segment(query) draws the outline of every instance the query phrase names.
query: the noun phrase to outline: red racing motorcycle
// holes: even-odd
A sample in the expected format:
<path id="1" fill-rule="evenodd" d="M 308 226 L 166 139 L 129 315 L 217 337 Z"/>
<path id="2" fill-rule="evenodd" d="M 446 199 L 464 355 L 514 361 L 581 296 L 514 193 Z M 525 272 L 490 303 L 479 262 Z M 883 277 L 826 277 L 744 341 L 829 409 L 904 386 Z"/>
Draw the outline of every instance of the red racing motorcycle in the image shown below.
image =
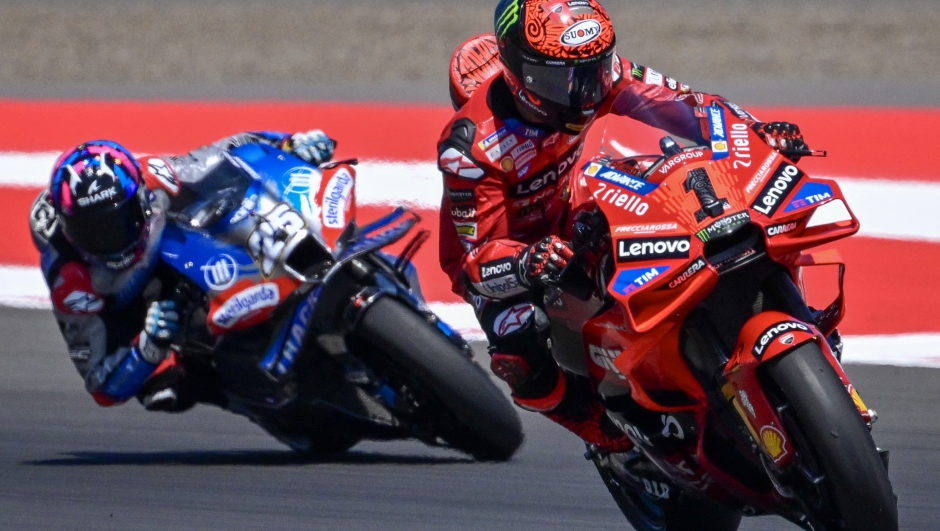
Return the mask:
<path id="1" fill-rule="evenodd" d="M 637 530 L 736 530 L 743 515 L 777 514 L 807 530 L 898 530 L 896 499 L 889 480 L 887 451 L 878 450 L 869 432 L 877 415 L 866 407 L 840 365 L 841 345 L 836 327 L 843 316 L 842 260 L 834 250 L 810 252 L 812 248 L 855 234 L 860 227 L 835 181 L 811 177 L 786 157 L 768 147 L 731 108 L 715 105 L 695 110 L 710 132 L 710 145 L 683 148 L 667 136 L 660 143 L 663 156 L 618 157 L 603 149 L 572 183 L 572 200 L 577 206 L 570 238 L 576 256 L 546 292 L 546 309 L 552 321 L 554 355 L 565 369 L 590 378 L 611 419 L 635 442 L 633 451 L 611 454 L 590 446 L 587 452 L 624 515 Z M 802 276 L 805 269 L 820 265 L 838 266 L 838 296 L 821 310 L 808 305 Z M 614 145 L 607 130 L 603 144 Z M 785 155 L 813 155 L 807 151 Z"/>

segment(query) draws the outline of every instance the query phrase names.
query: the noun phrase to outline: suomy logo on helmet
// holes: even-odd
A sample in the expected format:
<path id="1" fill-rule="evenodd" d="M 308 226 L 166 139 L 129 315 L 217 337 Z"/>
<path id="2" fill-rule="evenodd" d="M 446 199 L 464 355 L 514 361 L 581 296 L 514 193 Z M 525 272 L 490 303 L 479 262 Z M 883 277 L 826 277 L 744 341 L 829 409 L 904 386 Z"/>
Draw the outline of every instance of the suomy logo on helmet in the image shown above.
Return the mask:
<path id="1" fill-rule="evenodd" d="M 561 43 L 568 46 L 578 46 L 584 44 L 593 40 L 600 36 L 601 32 L 601 25 L 595 20 L 590 19 L 583 20 L 572 25 L 563 33 L 560 39 Z"/>

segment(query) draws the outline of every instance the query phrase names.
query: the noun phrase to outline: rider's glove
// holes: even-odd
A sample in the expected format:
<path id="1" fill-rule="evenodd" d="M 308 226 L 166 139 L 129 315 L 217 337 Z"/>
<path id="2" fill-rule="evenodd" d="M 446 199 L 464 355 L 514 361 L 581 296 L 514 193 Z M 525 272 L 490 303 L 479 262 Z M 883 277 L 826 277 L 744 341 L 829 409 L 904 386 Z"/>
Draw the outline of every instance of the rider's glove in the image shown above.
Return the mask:
<path id="1" fill-rule="evenodd" d="M 796 124 L 785 122 L 771 122 L 767 123 L 757 123 L 752 126 L 756 133 L 771 147 L 778 151 L 795 150 L 807 150 L 808 148 L 805 143 L 801 132 L 799 128 Z M 794 162 L 798 162 L 802 156 L 799 155 L 786 155 Z"/>
<path id="2" fill-rule="evenodd" d="M 295 133 L 285 142 L 285 148 L 300 158 L 307 162 L 318 166 L 330 160 L 334 153 L 336 142 L 328 137 L 322 130 L 312 130 L 311 131 Z"/>
<path id="3" fill-rule="evenodd" d="M 574 254 L 568 243 L 555 236 L 548 236 L 524 249 L 520 257 L 520 263 L 521 271 L 520 278 L 523 284 L 532 287 L 551 284 L 557 280 L 557 275 L 566 265 Z"/>
<path id="4" fill-rule="evenodd" d="M 142 358 L 149 363 L 156 365 L 163 361 L 169 354 L 169 347 L 180 331 L 179 315 L 176 310 L 176 304 L 172 299 L 152 302 L 146 316 L 144 328 L 139 337 L 138 345 Z"/>

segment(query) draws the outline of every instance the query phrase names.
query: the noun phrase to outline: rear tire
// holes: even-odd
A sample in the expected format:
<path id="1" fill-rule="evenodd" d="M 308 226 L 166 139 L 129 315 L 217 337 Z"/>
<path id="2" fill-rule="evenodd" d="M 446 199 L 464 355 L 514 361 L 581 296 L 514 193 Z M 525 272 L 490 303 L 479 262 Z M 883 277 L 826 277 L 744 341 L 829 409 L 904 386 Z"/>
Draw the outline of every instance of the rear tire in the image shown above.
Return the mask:
<path id="1" fill-rule="evenodd" d="M 822 485 L 828 495 L 831 507 L 823 507 L 820 515 L 813 515 L 829 529 L 844 531 L 893 531 L 898 529 L 897 503 L 885 468 L 868 429 L 840 379 L 815 343 L 807 343 L 790 353 L 769 361 L 762 369 L 763 375 L 770 379 L 779 394 L 779 400 L 789 407 L 784 411 L 787 431 L 794 432 L 791 441 L 808 447 L 796 447 L 797 455 L 805 451 L 825 476 Z"/>
<path id="2" fill-rule="evenodd" d="M 424 318 L 398 300 L 383 296 L 366 309 L 356 333 L 377 349 L 371 353 L 362 353 L 364 360 L 380 372 L 387 370 L 393 372 L 395 378 L 403 380 L 427 399 L 434 431 L 451 446 L 481 460 L 501 461 L 509 459 L 521 445 L 524 437 L 519 416 L 505 395 L 497 388 L 488 375 L 460 349 Z M 386 359 L 371 359 L 377 355 Z"/>

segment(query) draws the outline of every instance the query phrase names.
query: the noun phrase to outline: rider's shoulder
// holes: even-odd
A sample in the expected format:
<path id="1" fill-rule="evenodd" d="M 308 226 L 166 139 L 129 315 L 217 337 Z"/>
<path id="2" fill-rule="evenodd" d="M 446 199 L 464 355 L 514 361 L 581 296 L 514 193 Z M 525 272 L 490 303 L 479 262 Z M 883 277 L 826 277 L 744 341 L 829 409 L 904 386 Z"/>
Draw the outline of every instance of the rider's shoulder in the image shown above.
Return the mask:
<path id="1" fill-rule="evenodd" d="M 180 191 L 180 180 L 176 172 L 171 163 L 162 157 L 152 156 L 143 156 L 138 159 L 147 188 L 151 190 L 162 190 L 171 196 L 177 196 Z"/>
<path id="2" fill-rule="evenodd" d="M 67 261 L 58 268 L 50 282 L 50 297 L 53 307 L 61 313 L 71 315 L 92 315 L 100 313 L 104 308 L 106 299 L 93 288 L 92 275 L 88 265 L 80 261 Z"/>

